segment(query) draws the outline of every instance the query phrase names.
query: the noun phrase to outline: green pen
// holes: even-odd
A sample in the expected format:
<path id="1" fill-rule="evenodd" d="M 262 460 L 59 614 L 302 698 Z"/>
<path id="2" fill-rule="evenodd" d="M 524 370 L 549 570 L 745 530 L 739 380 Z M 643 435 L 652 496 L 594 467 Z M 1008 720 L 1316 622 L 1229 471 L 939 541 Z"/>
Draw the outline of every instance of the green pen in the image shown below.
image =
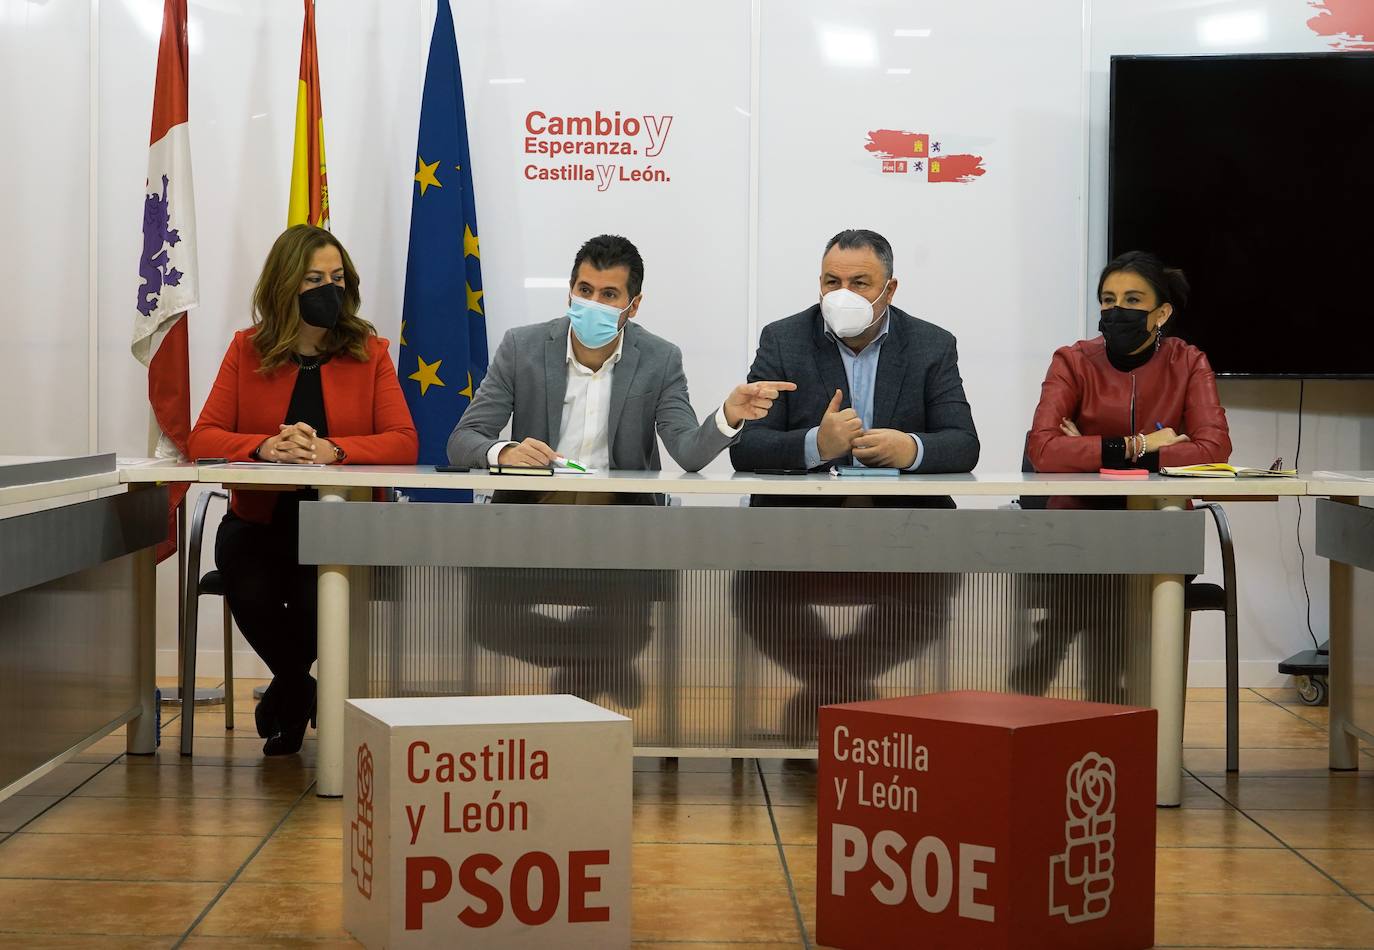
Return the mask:
<path id="1" fill-rule="evenodd" d="M 580 463 L 572 459 L 565 458 L 562 463 L 567 467 L 586 474 L 587 469 Z"/>

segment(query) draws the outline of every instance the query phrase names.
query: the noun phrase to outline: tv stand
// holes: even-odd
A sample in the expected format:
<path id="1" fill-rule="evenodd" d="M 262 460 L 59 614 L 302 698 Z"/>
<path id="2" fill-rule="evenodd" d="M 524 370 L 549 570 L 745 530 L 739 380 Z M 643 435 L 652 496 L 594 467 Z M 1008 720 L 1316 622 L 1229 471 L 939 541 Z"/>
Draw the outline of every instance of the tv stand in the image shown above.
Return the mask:
<path id="1" fill-rule="evenodd" d="M 1300 652 L 1279 663 L 1278 672 L 1297 677 L 1298 696 L 1304 704 L 1310 706 L 1326 706 L 1328 701 L 1329 641 L 1323 643 L 1315 650 L 1308 650 Z"/>

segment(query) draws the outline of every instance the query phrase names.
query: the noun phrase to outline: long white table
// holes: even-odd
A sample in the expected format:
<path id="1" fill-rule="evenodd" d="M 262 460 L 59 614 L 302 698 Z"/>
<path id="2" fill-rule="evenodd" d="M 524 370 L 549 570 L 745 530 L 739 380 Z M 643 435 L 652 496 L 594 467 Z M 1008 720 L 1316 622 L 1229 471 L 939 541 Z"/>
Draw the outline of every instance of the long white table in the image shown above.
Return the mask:
<path id="1" fill-rule="evenodd" d="M 319 489 L 408 488 L 539 491 L 557 490 L 626 493 L 665 493 L 675 495 L 784 495 L 801 497 L 830 495 L 996 497 L 1072 495 L 1083 496 L 1126 496 L 1132 498 L 1262 498 L 1306 495 L 1307 482 L 1301 479 L 1256 478 L 1242 479 L 1167 478 L 1156 474 L 1144 479 L 1113 479 L 1094 474 L 975 473 L 950 475 L 905 475 L 898 478 L 839 478 L 831 475 L 779 476 L 714 470 L 697 473 L 621 471 L 542 478 L 519 475 L 492 475 L 483 470 L 461 473 L 442 473 L 429 466 L 356 465 L 309 467 L 266 463 L 198 465 L 148 462 L 120 468 L 123 481 L 142 482 L 184 478 L 188 468 L 195 468 L 195 480 L 241 488 L 308 487 Z"/>
<path id="2" fill-rule="evenodd" d="M 42 502 L 119 486 L 120 478 L 112 456 L 90 456 L 71 459 L 49 456 L 0 456 L 0 469 L 6 476 L 0 484 L 0 509 L 11 509 L 15 506 Z"/>
<path id="3" fill-rule="evenodd" d="M 670 473 L 616 471 L 604 474 L 541 478 L 491 475 L 481 470 L 468 473 L 439 473 L 426 466 L 334 466 L 321 468 L 222 464 L 197 466 L 193 480 L 239 488 L 304 487 L 316 489 L 324 503 L 369 499 L 374 487 L 533 491 L 566 490 L 597 492 L 732 496 L 750 494 L 807 497 L 833 495 L 995 497 L 1070 495 L 1085 496 L 1127 496 L 1132 509 L 1180 510 L 1193 498 L 1261 499 L 1305 494 L 1307 485 L 1302 479 L 1172 479 L 1155 475 L 1147 479 L 1110 479 L 1088 474 L 1053 475 L 1002 473 L 857 479 L 826 475 L 768 476 L 730 472 Z M 1154 575 L 1152 582 L 1152 618 L 1151 705 L 1159 711 L 1158 803 L 1176 806 L 1180 799 L 1185 666 L 1183 575 Z M 342 717 L 348 682 L 350 568 L 344 564 L 319 566 L 318 793 L 328 798 L 341 795 L 343 770 Z M 130 483 L 189 480 L 188 465 L 145 464 L 122 468 L 121 479 Z"/>

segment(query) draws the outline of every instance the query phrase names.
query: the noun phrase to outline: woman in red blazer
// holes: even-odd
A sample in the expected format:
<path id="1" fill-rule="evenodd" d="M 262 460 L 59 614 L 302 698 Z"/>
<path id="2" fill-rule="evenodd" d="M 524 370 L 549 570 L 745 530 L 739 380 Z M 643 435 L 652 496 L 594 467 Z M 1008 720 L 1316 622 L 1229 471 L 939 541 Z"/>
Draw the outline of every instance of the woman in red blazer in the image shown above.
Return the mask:
<path id="1" fill-rule="evenodd" d="M 1214 374 L 1203 352 L 1166 332 L 1176 313 L 1186 305 L 1189 287 L 1182 272 L 1143 252 L 1129 252 L 1110 262 L 1099 277 L 1100 336 L 1057 349 L 1044 382 L 1026 446 L 1030 466 L 1039 473 L 1095 472 L 1102 468 L 1141 468 L 1156 472 L 1160 467 L 1227 461 L 1232 449 L 1225 411 L 1219 401 Z M 1086 604 L 1072 616 L 1054 606 L 1037 625 L 1037 640 L 1011 674 L 1012 687 L 1026 693 L 1045 693 L 1074 638 L 1085 628 L 1102 627 L 1106 619 Z M 1089 699 L 1121 701 L 1124 657 L 1109 655 L 1099 635 L 1082 638 Z M 1051 507 L 1087 507 L 1088 499 L 1051 499 Z M 1125 505 L 1123 499 L 1096 499 L 1093 507 Z"/>
<path id="2" fill-rule="evenodd" d="M 191 457 L 284 464 L 415 464 L 419 442 L 384 339 L 378 337 L 373 326 L 359 317 L 359 278 L 346 251 L 329 231 L 300 224 L 285 231 L 272 246 L 253 295 L 253 327 L 235 334 L 190 440 Z M 254 713 L 266 756 L 298 752 L 314 711 L 315 681 L 309 671 L 316 657 L 316 568 L 297 564 L 297 504 L 308 492 L 235 491 L 217 534 L 215 552 L 230 609 L 246 639 L 271 669 L 274 679 Z"/>

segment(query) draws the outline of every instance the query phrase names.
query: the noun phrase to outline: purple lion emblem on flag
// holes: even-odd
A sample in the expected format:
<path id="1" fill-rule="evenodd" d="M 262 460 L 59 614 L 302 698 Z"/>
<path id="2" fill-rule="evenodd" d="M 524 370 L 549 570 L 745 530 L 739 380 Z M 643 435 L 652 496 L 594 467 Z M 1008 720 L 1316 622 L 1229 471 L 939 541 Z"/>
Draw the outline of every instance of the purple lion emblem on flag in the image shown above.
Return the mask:
<path id="1" fill-rule="evenodd" d="M 163 286 L 178 286 L 183 276 L 182 272 L 170 264 L 168 250 L 180 242 L 181 238 L 176 229 L 171 229 L 167 190 L 169 179 L 165 173 L 162 177 L 162 194 L 152 193 L 145 196 L 143 227 L 143 246 L 140 258 L 139 271 L 143 281 L 139 294 L 138 310 L 146 317 L 156 309 Z"/>

